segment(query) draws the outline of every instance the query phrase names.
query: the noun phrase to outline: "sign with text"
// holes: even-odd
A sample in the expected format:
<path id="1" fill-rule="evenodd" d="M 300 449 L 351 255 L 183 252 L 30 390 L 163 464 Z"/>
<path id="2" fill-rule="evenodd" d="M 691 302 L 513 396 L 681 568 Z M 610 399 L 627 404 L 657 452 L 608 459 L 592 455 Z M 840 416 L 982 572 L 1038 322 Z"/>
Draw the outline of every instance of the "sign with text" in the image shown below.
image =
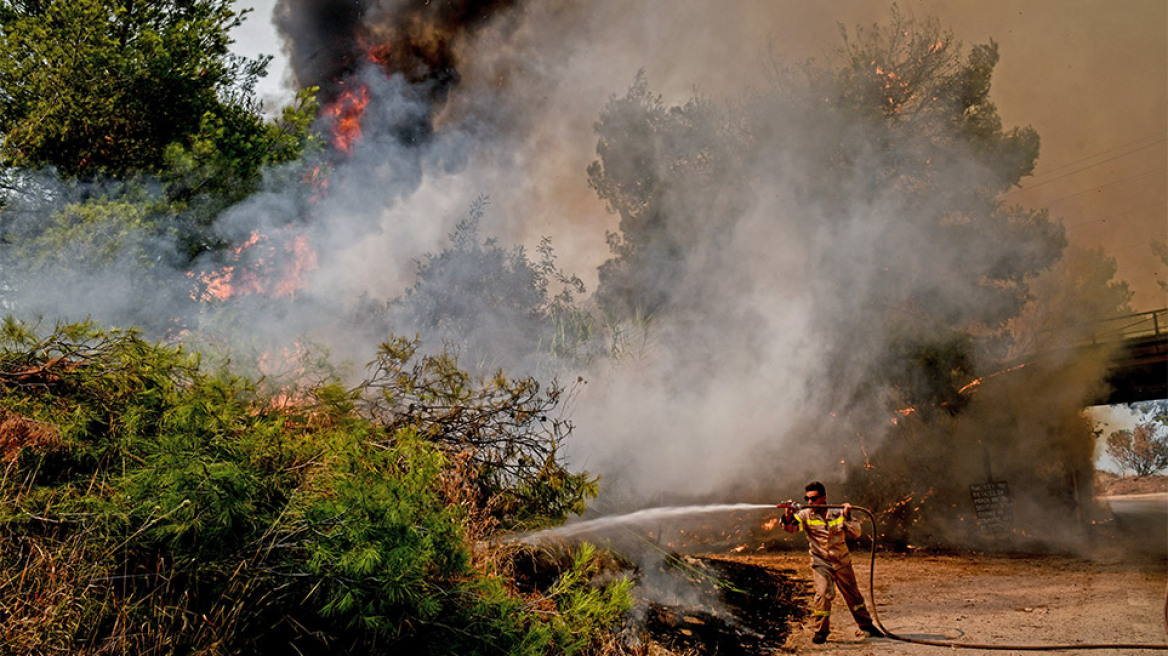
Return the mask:
<path id="1" fill-rule="evenodd" d="M 1008 482 L 988 482 L 986 483 L 970 485 L 970 492 L 979 525 L 983 530 L 994 533 L 1003 532 L 1009 529 L 1013 520 L 1012 502 Z"/>

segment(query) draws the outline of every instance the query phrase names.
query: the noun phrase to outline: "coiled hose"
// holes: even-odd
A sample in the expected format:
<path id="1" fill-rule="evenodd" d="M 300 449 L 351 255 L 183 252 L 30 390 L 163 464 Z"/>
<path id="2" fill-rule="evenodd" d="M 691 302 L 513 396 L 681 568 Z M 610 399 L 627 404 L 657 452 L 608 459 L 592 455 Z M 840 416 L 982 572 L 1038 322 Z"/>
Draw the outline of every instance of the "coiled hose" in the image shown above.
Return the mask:
<path id="1" fill-rule="evenodd" d="M 869 595 L 872 606 L 872 615 L 875 625 L 889 638 L 909 643 L 955 648 L 990 650 L 1017 651 L 1093 650 L 1111 649 L 1116 650 L 1168 650 L 1168 644 L 1106 643 L 1057 644 L 1041 645 L 1018 645 L 973 643 L 939 640 L 927 640 L 898 635 L 886 628 L 879 617 L 874 590 L 876 553 L 877 549 L 878 523 L 873 512 L 867 508 L 856 506 L 850 506 L 851 510 L 865 513 L 872 525 L 872 542 L 869 572 Z M 1166 590 L 1164 612 L 1165 628 L 1168 632 L 1168 590 Z M 814 508 L 843 508 L 843 505 L 818 505 Z M 795 508 L 795 504 L 779 504 L 781 508 L 788 505 Z"/>

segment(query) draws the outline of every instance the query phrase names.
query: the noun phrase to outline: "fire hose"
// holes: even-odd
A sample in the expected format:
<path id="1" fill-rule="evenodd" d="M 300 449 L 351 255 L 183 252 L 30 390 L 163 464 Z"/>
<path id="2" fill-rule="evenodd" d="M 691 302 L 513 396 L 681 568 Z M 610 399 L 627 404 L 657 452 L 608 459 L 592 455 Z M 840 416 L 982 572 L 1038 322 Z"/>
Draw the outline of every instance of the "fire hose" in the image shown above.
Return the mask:
<path id="1" fill-rule="evenodd" d="M 929 640 L 899 635 L 886 628 L 879 617 L 874 589 L 878 526 L 877 519 L 871 510 L 858 506 L 850 506 L 851 510 L 865 513 L 872 525 L 872 533 L 869 575 L 869 596 L 872 606 L 871 610 L 874 623 L 888 638 L 908 643 L 954 648 L 992 650 L 1035 651 L 1080 650 L 1100 650 L 1104 649 L 1121 650 L 1168 650 L 1168 644 L 1108 643 L 1055 644 L 1043 645 L 1018 645 L 971 643 L 945 640 Z M 794 502 L 778 503 L 777 508 L 797 510 L 806 507 Z M 1168 632 L 1168 590 L 1166 590 L 1164 610 L 1165 628 Z M 844 508 L 842 505 L 825 505 L 815 505 L 815 509 Z"/>

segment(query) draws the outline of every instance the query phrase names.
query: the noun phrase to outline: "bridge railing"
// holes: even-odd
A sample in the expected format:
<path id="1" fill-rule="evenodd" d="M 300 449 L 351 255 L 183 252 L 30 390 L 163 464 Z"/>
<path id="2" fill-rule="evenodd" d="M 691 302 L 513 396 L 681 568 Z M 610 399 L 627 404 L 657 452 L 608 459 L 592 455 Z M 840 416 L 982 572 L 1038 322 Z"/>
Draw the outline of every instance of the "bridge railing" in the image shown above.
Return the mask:
<path id="1" fill-rule="evenodd" d="M 1099 322 L 1092 333 L 1092 343 L 1110 342 L 1155 337 L 1168 336 L 1168 308 L 1137 313 L 1110 318 Z"/>

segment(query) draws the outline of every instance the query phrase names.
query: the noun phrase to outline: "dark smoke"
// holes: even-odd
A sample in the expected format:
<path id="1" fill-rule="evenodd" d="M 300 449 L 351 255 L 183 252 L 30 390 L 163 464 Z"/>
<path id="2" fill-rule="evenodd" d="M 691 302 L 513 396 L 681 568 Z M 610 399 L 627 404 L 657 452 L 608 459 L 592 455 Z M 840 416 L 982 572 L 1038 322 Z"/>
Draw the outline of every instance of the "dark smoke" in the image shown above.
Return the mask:
<path id="1" fill-rule="evenodd" d="M 413 125 L 397 126 L 403 140 L 412 143 L 431 134 L 433 116 L 439 111 L 461 79 L 458 48 L 467 39 L 518 4 L 518 0 L 450 0 L 427 2 L 396 0 L 360 0 L 340 2 L 332 0 L 280 0 L 275 10 L 275 24 L 286 42 L 291 71 L 298 88 L 319 87 L 322 104 L 327 105 L 337 99 L 347 84 L 368 65 L 387 78 L 400 76 L 425 99 L 431 110 Z"/>

